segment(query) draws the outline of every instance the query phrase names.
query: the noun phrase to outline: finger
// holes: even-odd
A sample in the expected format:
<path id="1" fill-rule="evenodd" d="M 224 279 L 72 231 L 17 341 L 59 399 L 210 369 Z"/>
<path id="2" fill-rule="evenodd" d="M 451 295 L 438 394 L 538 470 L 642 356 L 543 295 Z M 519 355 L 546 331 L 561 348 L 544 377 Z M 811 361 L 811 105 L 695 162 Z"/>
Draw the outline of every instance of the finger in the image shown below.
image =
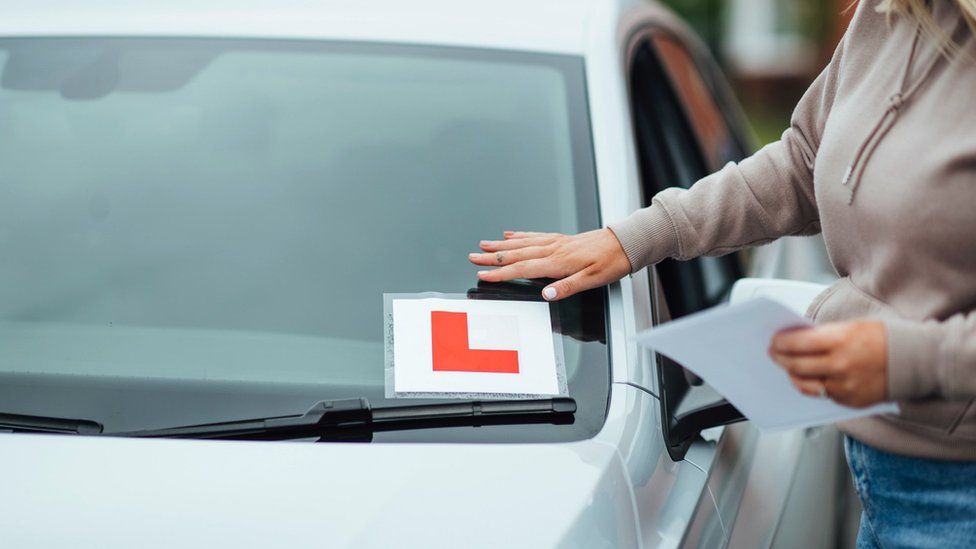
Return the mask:
<path id="1" fill-rule="evenodd" d="M 825 353 L 834 349 L 838 343 L 836 334 L 816 328 L 804 328 L 780 332 L 774 335 L 771 342 L 771 349 L 775 352 L 781 354 L 802 354 Z"/>
<path id="2" fill-rule="evenodd" d="M 555 282 L 544 288 L 542 294 L 545 299 L 549 301 L 555 301 L 563 299 L 584 291 L 607 284 L 608 282 L 597 275 L 597 270 L 590 267 Z"/>
<path id="3" fill-rule="evenodd" d="M 829 379 L 825 381 L 826 389 L 831 399 L 843 405 L 859 408 L 865 406 L 867 403 L 858 398 L 858 391 L 856 385 L 849 379 L 837 379 L 831 380 Z"/>
<path id="4" fill-rule="evenodd" d="M 826 355 L 798 355 L 782 354 L 774 352 L 770 356 L 791 375 L 803 377 L 813 377 L 824 378 L 833 375 L 835 371 L 831 360 Z"/>
<path id="5" fill-rule="evenodd" d="M 518 239 L 497 241 L 480 241 L 479 246 L 484 252 L 494 252 L 515 249 L 532 246 L 540 246 L 547 245 L 555 241 L 555 237 L 535 237 L 533 238 Z"/>
<path id="6" fill-rule="evenodd" d="M 506 240 L 513 239 L 538 238 L 544 237 L 555 238 L 562 235 L 558 233 L 532 232 L 524 231 L 504 231 L 503 235 Z"/>
<path id="7" fill-rule="evenodd" d="M 547 248 L 539 246 L 531 246 L 529 247 L 506 251 L 501 251 L 493 253 L 475 253 L 469 254 L 469 260 L 476 265 L 489 266 L 501 266 L 510 265 L 522 261 L 544 257 L 548 256 L 550 252 Z"/>
<path id="8" fill-rule="evenodd" d="M 530 279 L 534 278 L 553 277 L 557 269 L 551 260 L 544 258 L 539 259 L 531 259 L 505 266 L 492 270 L 478 272 L 478 278 L 483 281 L 490 282 L 499 282 L 522 278 Z"/>
<path id="9" fill-rule="evenodd" d="M 820 389 L 825 386 L 822 380 L 814 378 L 806 378 L 794 376 L 790 376 L 790 380 L 795 387 L 806 396 L 817 397 L 821 396 Z"/>

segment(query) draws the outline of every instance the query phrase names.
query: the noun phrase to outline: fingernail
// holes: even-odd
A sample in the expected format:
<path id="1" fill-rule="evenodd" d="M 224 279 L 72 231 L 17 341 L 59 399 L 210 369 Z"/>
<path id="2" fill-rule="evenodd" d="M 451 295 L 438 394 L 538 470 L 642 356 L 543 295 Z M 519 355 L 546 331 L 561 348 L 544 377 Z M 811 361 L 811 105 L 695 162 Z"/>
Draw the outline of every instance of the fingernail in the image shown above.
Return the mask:
<path id="1" fill-rule="evenodd" d="M 479 277 L 482 276 L 486 275 L 489 271 L 478 271 L 477 274 Z"/>
<path id="2" fill-rule="evenodd" d="M 557 296 L 557 292 L 556 288 L 550 286 L 545 288 L 542 293 L 543 297 L 548 300 L 552 300 Z"/>
<path id="3" fill-rule="evenodd" d="M 489 245 L 491 242 L 492 241 L 485 240 L 481 240 L 480 243 L 480 245 L 485 246 L 485 245 Z"/>
<path id="4" fill-rule="evenodd" d="M 503 232 L 504 235 L 509 236 L 515 233 L 514 232 L 514 231 L 507 230 Z"/>
<path id="5" fill-rule="evenodd" d="M 468 257 L 470 258 L 468 259 L 473 259 L 479 256 L 481 254 L 473 253 L 469 253 Z"/>

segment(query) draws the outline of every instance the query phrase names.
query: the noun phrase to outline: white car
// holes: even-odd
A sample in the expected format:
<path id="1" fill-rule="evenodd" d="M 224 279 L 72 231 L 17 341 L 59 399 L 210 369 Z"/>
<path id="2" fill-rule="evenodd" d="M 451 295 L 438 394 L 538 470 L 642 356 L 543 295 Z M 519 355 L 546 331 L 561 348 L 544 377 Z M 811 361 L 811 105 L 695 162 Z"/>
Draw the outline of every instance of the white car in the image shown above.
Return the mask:
<path id="1" fill-rule="evenodd" d="M 539 293 L 536 283 L 479 286 L 465 254 L 506 228 L 577 233 L 625 216 L 666 185 L 688 183 L 749 151 L 735 104 L 704 51 L 678 20 L 656 4 L 633 0 L 112 1 L 6 0 L 0 6 L 0 427 L 0 465 L 6 473 L 0 498 L 0 547 L 11 548 L 290 547 L 831 547 L 839 539 L 846 481 L 836 431 L 827 428 L 762 435 L 707 387 L 630 341 L 639 329 L 723 301 L 745 270 L 740 256 L 667 263 L 558 304 L 571 401 L 487 403 L 443 409 L 440 402 L 384 399 L 382 294 L 390 292 L 469 292 L 472 296 Z M 251 418 L 259 421 L 227 428 L 163 429 Z M 767 257 L 750 267 L 775 277 L 777 262 Z"/>

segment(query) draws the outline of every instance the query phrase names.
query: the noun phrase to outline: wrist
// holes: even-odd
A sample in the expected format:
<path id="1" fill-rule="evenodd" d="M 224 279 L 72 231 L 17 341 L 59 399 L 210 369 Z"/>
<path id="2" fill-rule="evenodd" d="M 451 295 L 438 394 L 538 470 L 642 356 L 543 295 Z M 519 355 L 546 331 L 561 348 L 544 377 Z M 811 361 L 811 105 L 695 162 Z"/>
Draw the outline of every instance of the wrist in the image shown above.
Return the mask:
<path id="1" fill-rule="evenodd" d="M 667 212 L 661 204 L 655 202 L 649 207 L 639 210 L 622 220 L 608 225 L 608 229 L 612 232 L 620 244 L 630 264 L 630 272 L 635 272 L 646 266 L 654 264 L 668 257 L 676 256 L 679 251 L 678 235 L 674 225 Z"/>

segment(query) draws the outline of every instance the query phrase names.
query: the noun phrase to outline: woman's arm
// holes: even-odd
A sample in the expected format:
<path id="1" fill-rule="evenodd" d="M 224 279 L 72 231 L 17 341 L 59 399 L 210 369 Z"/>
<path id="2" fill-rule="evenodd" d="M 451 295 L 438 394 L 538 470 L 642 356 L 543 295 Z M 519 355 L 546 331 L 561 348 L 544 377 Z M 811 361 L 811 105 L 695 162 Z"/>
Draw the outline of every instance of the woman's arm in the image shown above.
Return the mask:
<path id="1" fill-rule="evenodd" d="M 823 131 L 837 89 L 839 72 L 844 59 L 845 38 L 837 48 L 830 63 L 807 90 L 794 111 L 790 126 L 778 140 L 737 164 L 730 163 L 721 170 L 697 182 L 689 189 L 669 188 L 654 196 L 651 206 L 609 226 L 618 238 L 631 264 L 631 270 L 635 271 L 668 257 L 687 259 L 703 255 L 721 255 L 747 246 L 764 244 L 785 235 L 814 234 L 820 231 L 819 214 L 814 194 L 813 170 Z"/>
<path id="2" fill-rule="evenodd" d="M 885 320 L 888 338 L 888 397 L 893 400 L 922 398 L 936 396 L 946 399 L 968 399 L 976 397 L 976 310 L 965 314 L 958 314 L 943 320 L 914 321 L 901 319 Z"/>
<path id="3" fill-rule="evenodd" d="M 794 112 L 790 127 L 781 138 L 738 164 L 731 164 L 694 184 L 690 189 L 668 188 L 654 197 L 652 205 L 605 229 L 574 235 L 506 232 L 504 240 L 480 242 L 481 253 L 470 254 L 469 260 L 478 265 L 498 268 L 477 273 L 481 280 L 496 282 L 518 278 L 555 278 L 559 280 L 543 289 L 545 299 L 560 299 L 588 289 L 604 285 L 668 257 L 686 259 L 705 254 L 717 255 L 731 252 L 746 246 L 766 243 L 784 235 L 817 233 L 820 229 L 818 212 L 813 189 L 813 169 L 823 130 L 835 96 L 847 37 L 845 36 L 829 64 L 805 93 Z"/>

